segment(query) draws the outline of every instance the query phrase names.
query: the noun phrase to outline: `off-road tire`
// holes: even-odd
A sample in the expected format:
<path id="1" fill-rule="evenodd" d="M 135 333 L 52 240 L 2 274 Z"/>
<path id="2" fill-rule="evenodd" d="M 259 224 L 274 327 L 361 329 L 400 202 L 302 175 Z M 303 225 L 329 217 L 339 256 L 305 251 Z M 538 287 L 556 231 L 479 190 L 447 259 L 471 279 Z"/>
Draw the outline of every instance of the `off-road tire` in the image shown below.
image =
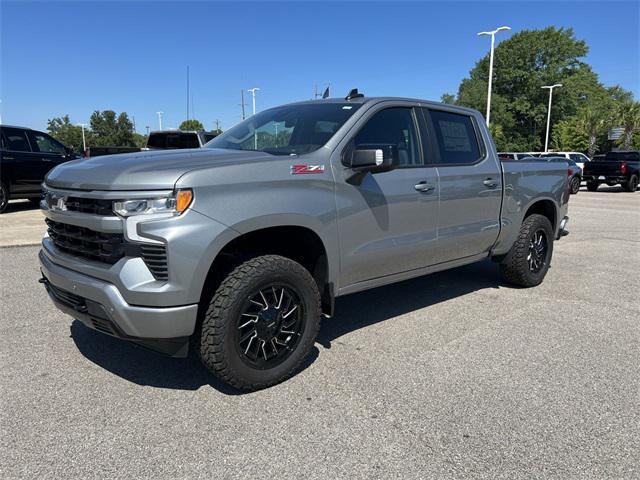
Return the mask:
<path id="1" fill-rule="evenodd" d="M 630 192 L 634 192 L 637 190 L 638 186 L 638 176 L 634 174 L 635 175 L 631 175 L 631 176 L 627 182 L 621 184 L 622 187 L 625 191 Z"/>
<path id="2" fill-rule="evenodd" d="M 0 184 L 0 214 L 4 213 L 5 209 L 6 210 L 9 203 L 9 190 L 6 185 L 7 184 L 1 183 Z"/>
<path id="3" fill-rule="evenodd" d="M 524 287 L 531 287 L 539 285 L 543 280 L 548 270 L 552 258 L 554 233 L 551 224 L 547 218 L 538 214 L 533 214 L 525 218 L 521 226 L 519 234 L 515 242 L 500 264 L 501 270 L 504 278 L 507 282 Z M 535 233 L 540 230 L 543 230 L 546 236 L 547 243 L 547 249 L 544 267 L 539 272 L 535 273 L 530 269 L 528 259 L 530 243 Z"/>
<path id="4" fill-rule="evenodd" d="M 588 191 L 593 192 L 597 191 L 599 184 L 598 182 L 588 181 L 586 185 Z"/>
<path id="5" fill-rule="evenodd" d="M 235 268 L 220 284 L 210 301 L 203 319 L 200 335 L 199 356 L 204 365 L 218 378 L 236 388 L 249 391 L 265 388 L 281 382 L 297 372 L 312 350 L 320 325 L 321 310 L 320 303 L 320 296 L 317 285 L 309 271 L 293 260 L 278 255 L 266 255 L 249 259 Z M 271 283 L 285 284 L 296 291 L 304 309 L 305 327 L 292 353 L 280 364 L 270 369 L 262 370 L 250 367 L 243 361 L 235 343 L 235 335 L 234 330 L 243 305 L 253 291 Z"/>

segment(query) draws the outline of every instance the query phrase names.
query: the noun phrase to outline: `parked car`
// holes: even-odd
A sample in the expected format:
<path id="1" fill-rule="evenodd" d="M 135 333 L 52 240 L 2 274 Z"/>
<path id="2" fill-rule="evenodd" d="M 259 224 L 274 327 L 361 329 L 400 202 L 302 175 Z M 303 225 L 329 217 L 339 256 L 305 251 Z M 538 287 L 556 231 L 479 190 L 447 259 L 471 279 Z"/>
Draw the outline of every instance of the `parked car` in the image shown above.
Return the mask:
<path id="1" fill-rule="evenodd" d="M 574 161 L 583 171 L 584 169 L 584 165 L 590 161 L 588 156 L 582 153 L 578 152 L 547 152 L 545 153 L 541 153 L 537 156 L 542 157 L 548 156 L 555 157 L 560 156 Z"/>
<path id="2" fill-rule="evenodd" d="M 596 191 L 601 183 L 605 183 L 610 186 L 621 185 L 623 189 L 629 192 L 635 192 L 638 187 L 640 176 L 640 151 L 617 151 L 607 153 L 602 156 L 595 156 L 593 161 L 587 163 L 585 167 L 583 176 L 587 183 L 587 189 L 590 191 Z"/>
<path id="3" fill-rule="evenodd" d="M 304 102 L 268 109 L 248 118 L 200 148 L 170 152 L 144 152 L 73 162 L 57 167 L 46 179 L 46 202 L 42 203 L 48 229 L 39 257 L 45 287 L 56 306 L 93 329 L 176 356 L 185 356 L 191 344 L 207 367 L 222 380 L 238 388 L 252 390 L 273 385 L 295 373 L 312 350 L 322 314 L 332 316 L 336 297 L 491 258 L 499 263 L 507 282 L 529 288 L 542 283 L 551 262 L 554 242 L 566 233 L 568 192 L 566 164 L 550 162 L 500 162 L 482 115 L 474 110 L 420 100 L 392 98 L 366 98 L 354 91 L 346 98 Z"/>
<path id="4" fill-rule="evenodd" d="M 1 125 L 0 132 L 0 213 L 5 211 L 10 199 L 28 199 L 35 203 L 40 202 L 41 186 L 46 174 L 54 167 L 79 156 L 69 149 L 46 133 L 28 128 L 5 125 Z"/>
<path id="5" fill-rule="evenodd" d="M 156 149 L 175 149 L 198 148 L 204 146 L 204 144 L 216 137 L 217 133 L 213 132 L 197 131 L 169 130 L 164 130 L 160 131 L 154 131 L 150 133 L 147 142 L 147 149 L 155 150 Z"/>
<path id="6" fill-rule="evenodd" d="M 501 160 L 521 160 L 534 157 L 535 155 L 531 153 L 525 152 L 500 152 L 499 151 L 498 156 Z"/>
<path id="7" fill-rule="evenodd" d="M 106 146 L 105 146 L 92 146 L 87 149 L 85 157 L 93 157 L 125 153 L 129 153 L 138 152 L 142 150 L 141 148 L 137 147 Z"/>
<path id="8" fill-rule="evenodd" d="M 567 165 L 567 173 L 569 185 L 570 194 L 577 194 L 579 190 L 582 181 L 583 171 L 581 167 L 574 161 L 565 157 L 561 156 L 542 155 L 531 159 L 536 161 L 559 162 Z"/>

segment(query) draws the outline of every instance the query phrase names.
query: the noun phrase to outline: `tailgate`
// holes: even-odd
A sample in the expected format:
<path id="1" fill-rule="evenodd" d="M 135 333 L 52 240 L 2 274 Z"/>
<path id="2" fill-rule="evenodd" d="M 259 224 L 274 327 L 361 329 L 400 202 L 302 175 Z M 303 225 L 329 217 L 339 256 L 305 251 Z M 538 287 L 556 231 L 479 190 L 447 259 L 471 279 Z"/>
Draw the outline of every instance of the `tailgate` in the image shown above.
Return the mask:
<path id="1" fill-rule="evenodd" d="M 603 160 L 595 161 L 586 162 L 584 170 L 584 175 L 597 176 L 603 175 L 604 176 L 619 175 L 621 162 L 619 161 L 613 161 Z"/>

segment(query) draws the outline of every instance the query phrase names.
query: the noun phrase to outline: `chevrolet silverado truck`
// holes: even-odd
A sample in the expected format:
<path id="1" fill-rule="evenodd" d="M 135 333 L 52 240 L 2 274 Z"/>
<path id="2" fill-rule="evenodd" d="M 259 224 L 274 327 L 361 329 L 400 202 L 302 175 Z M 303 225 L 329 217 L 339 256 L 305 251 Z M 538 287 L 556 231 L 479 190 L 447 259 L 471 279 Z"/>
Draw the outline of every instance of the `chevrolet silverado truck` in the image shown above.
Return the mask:
<path id="1" fill-rule="evenodd" d="M 640 152 L 636 151 L 618 151 L 614 152 L 609 152 L 604 155 L 595 156 L 593 160 L 585 164 L 583 176 L 587 183 L 587 189 L 593 192 L 597 190 L 600 184 L 605 184 L 612 186 L 619 184 L 626 192 L 635 192 L 640 182 Z"/>
<path id="2" fill-rule="evenodd" d="M 475 110 L 419 100 L 387 97 L 367 99 L 353 90 L 348 97 L 290 104 L 259 112 L 212 140 L 203 148 L 174 151 L 151 151 L 70 162 L 55 168 L 46 178 L 42 206 L 48 227 L 39 256 L 43 283 L 56 307 L 93 329 L 174 356 L 185 356 L 192 347 L 210 371 L 235 388 L 252 390 L 271 386 L 295 373 L 312 350 L 322 316 L 332 316 L 336 297 L 491 258 L 499 263 L 507 282 L 529 288 L 541 284 L 549 268 L 555 241 L 565 234 L 569 193 L 566 164 L 558 162 L 500 161 L 482 116 Z"/>

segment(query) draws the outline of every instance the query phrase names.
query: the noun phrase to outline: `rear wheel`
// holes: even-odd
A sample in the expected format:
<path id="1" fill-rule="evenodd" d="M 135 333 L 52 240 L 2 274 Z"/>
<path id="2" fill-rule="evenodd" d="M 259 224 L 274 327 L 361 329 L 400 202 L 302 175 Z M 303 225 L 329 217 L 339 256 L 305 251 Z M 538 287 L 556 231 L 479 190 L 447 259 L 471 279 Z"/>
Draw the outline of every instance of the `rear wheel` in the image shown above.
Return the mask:
<path id="1" fill-rule="evenodd" d="M 580 177 L 576 176 L 573 176 L 570 182 L 570 191 L 572 194 L 576 194 L 579 192 L 581 181 Z"/>
<path id="2" fill-rule="evenodd" d="M 203 320 L 199 347 L 201 360 L 211 372 L 234 387 L 246 390 L 256 390 L 281 382 L 296 372 L 311 350 L 320 326 L 320 297 L 317 285 L 310 273 L 298 263 L 284 257 L 273 255 L 265 255 L 248 260 L 233 270 L 219 286 L 208 307 Z"/>
<path id="3" fill-rule="evenodd" d="M 8 205 L 9 199 L 9 191 L 7 187 L 4 183 L 0 183 L 0 214 L 4 212 L 6 209 Z"/>
<path id="4" fill-rule="evenodd" d="M 599 183 L 594 181 L 588 181 L 586 185 L 588 191 L 593 192 L 597 191 L 598 187 L 599 187 Z"/>
<path id="5" fill-rule="evenodd" d="M 637 190 L 639 181 L 638 176 L 634 174 L 628 180 L 628 181 L 622 184 L 623 189 L 628 192 L 634 192 Z"/>
<path id="6" fill-rule="evenodd" d="M 540 214 L 532 214 L 523 221 L 518 238 L 501 263 L 501 268 L 504 278 L 509 282 L 519 286 L 528 287 L 539 285 L 543 280 L 548 270 L 552 256 L 553 248 L 553 229 L 548 219 Z"/>

